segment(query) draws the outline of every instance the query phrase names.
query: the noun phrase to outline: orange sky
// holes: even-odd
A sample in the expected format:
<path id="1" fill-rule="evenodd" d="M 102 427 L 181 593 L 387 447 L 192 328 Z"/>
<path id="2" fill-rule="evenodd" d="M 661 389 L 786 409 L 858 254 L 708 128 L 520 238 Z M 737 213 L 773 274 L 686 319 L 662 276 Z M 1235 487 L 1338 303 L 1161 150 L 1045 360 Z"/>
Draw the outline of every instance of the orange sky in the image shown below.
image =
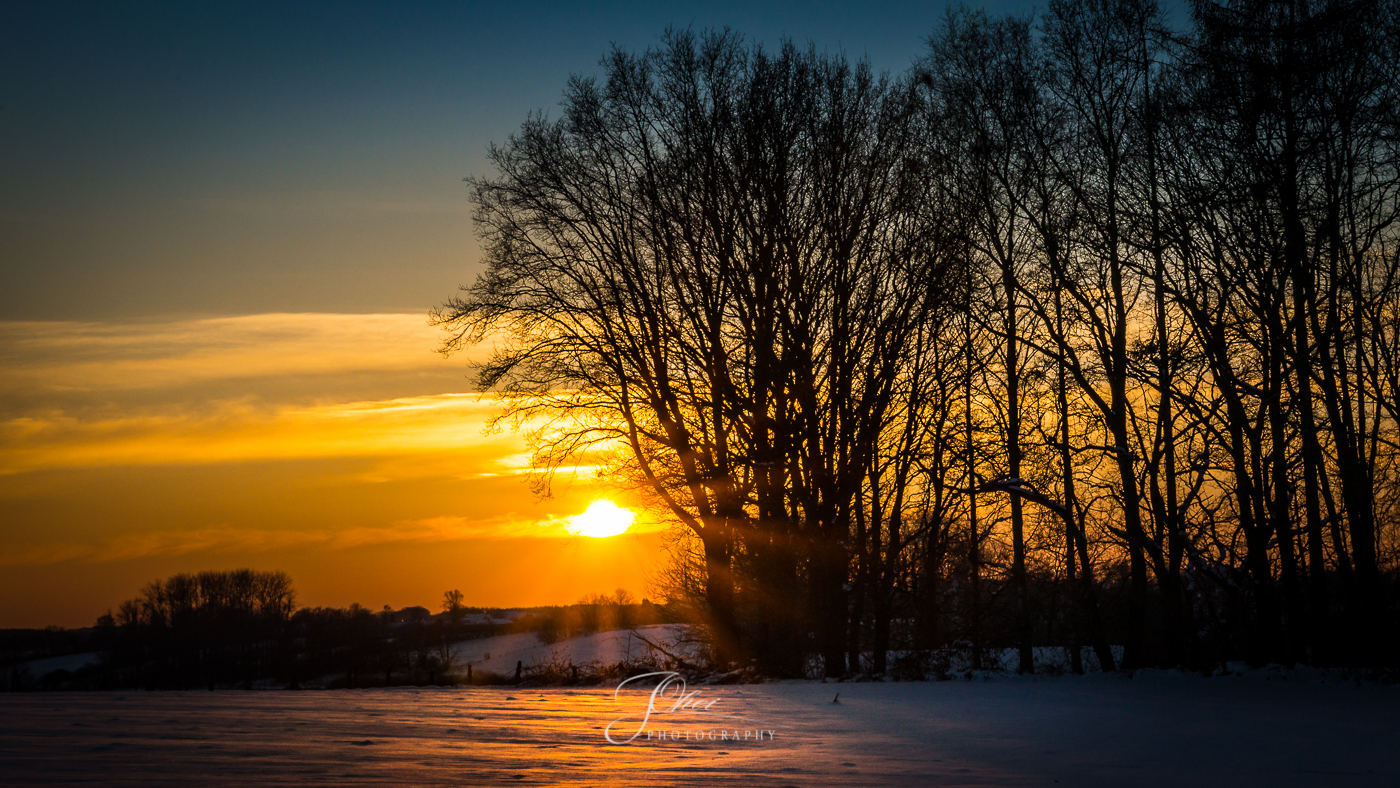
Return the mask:
<path id="1" fill-rule="evenodd" d="M 290 571 L 305 605 L 436 605 L 445 589 L 461 588 L 470 604 L 501 606 L 565 603 L 620 587 L 645 596 L 645 576 L 661 558 L 659 525 L 639 521 L 627 535 L 600 540 L 570 535 L 565 520 L 601 496 L 629 504 L 584 467 L 560 477 L 552 498 L 539 500 L 527 487 L 524 439 L 513 433 L 482 434 L 496 401 L 470 393 L 465 358 L 444 359 L 432 351 L 439 339 L 422 314 L 261 314 L 226 318 L 115 323 L 0 322 L 0 569 L 0 627 L 87 624 L 152 579 L 179 571 L 246 566 Z"/>

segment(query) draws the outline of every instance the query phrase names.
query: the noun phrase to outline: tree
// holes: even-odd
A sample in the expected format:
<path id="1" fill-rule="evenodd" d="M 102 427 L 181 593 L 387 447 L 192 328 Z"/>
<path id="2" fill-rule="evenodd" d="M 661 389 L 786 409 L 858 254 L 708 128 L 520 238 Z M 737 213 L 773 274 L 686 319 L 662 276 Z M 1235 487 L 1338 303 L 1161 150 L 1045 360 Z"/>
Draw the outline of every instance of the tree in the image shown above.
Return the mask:
<path id="1" fill-rule="evenodd" d="M 464 596 L 460 590 L 453 589 L 444 593 L 444 599 L 442 605 L 442 609 L 448 616 L 450 621 L 454 626 L 458 623 L 464 606 L 463 602 Z"/>
<path id="2" fill-rule="evenodd" d="M 1153 0 L 1053 0 L 1041 20 L 954 11 L 912 74 L 896 79 L 788 43 L 769 54 L 729 33 L 669 32 L 660 49 L 608 55 L 601 80 L 571 80 L 559 121 L 536 116 L 493 154 L 498 176 L 471 181 L 489 269 L 435 314 L 447 353 L 489 337 L 498 344 L 477 382 L 507 403 L 503 418 L 529 424 L 542 479 L 572 456 L 594 453 L 683 528 L 659 591 L 702 611 L 720 665 L 753 659 L 773 673 L 796 674 L 817 655 L 826 674 L 889 670 L 886 653 L 963 643 L 978 668 L 987 645 L 1015 644 L 1022 670 L 1035 670 L 1038 644 L 1066 645 L 1076 672 L 1089 645 L 1103 670 L 1116 667 L 1110 642 L 1124 643 L 1123 666 L 1207 666 L 1217 660 L 1385 663 L 1395 629 L 1394 572 L 1400 557 L 1400 8 L 1395 0 L 1239 1 L 1193 4 L 1190 31 L 1172 30 Z M 177 616 L 185 589 L 167 587 L 163 611 Z"/>
<path id="3" fill-rule="evenodd" d="M 622 469 L 704 545 L 710 625 L 721 664 L 746 653 L 735 608 L 736 589 L 785 600 L 757 630 L 815 631 L 831 672 L 839 674 L 850 524 L 894 407 L 896 382 L 929 312 L 940 308 L 947 236 L 930 207 L 932 169 L 917 154 L 924 116 L 911 83 L 875 77 L 868 67 L 785 44 L 775 53 L 744 46 L 736 34 L 669 31 L 661 48 L 637 55 L 616 51 L 603 61 L 606 80 L 571 79 L 559 122 L 533 116 L 509 142 L 490 151 L 500 175 L 471 182 L 487 253 L 487 272 L 433 315 L 450 334 L 442 349 L 449 353 L 493 335 L 504 341 L 477 377 L 482 390 L 500 389 L 512 419 L 535 422 L 536 461 L 547 470 L 580 452 L 621 445 Z M 786 615 L 800 578 L 805 584 L 807 622 Z M 755 585 L 735 587 L 736 561 L 760 569 Z M 799 633 L 758 640 L 792 643 Z"/>

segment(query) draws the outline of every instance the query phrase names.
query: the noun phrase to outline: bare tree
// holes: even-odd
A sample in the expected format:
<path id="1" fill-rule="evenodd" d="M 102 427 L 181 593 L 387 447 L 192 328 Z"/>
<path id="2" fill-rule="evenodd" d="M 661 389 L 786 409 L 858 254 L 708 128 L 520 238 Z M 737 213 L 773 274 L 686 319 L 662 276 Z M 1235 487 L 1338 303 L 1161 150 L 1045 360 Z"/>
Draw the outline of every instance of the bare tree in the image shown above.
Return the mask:
<path id="1" fill-rule="evenodd" d="M 463 602 L 464 596 L 460 590 L 455 589 L 444 592 L 444 598 L 442 604 L 442 609 L 449 617 L 450 621 L 454 626 L 458 623 L 464 606 Z"/>
<path id="2" fill-rule="evenodd" d="M 787 45 L 772 56 L 726 32 L 701 36 L 671 31 L 663 47 L 637 56 L 617 51 L 604 61 L 607 81 L 573 80 L 558 123 L 534 117 L 508 144 L 491 150 L 500 176 L 473 182 L 478 221 L 487 245 L 488 273 L 434 315 L 449 332 L 447 353 L 491 335 L 505 338 L 478 378 L 482 389 L 502 388 L 513 418 L 546 420 L 536 443 L 539 463 L 552 468 L 578 452 L 607 444 L 625 446 L 626 470 L 702 542 L 707 564 L 707 599 L 721 663 L 744 654 L 734 610 L 737 551 L 772 552 L 794 579 L 804 565 L 809 618 L 833 673 L 838 667 L 850 518 L 894 398 L 893 383 L 926 313 L 938 303 L 942 236 L 927 214 L 928 174 L 913 152 L 923 116 L 916 92 L 907 84 L 874 77 L 869 68 Z"/>

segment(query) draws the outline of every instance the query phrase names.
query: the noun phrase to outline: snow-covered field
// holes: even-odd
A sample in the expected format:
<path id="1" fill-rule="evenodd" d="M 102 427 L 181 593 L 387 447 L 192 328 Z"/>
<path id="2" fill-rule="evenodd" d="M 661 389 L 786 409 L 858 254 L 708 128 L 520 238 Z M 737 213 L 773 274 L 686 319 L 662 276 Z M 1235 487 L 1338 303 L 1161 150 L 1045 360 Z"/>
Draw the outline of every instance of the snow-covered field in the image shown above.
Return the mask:
<path id="1" fill-rule="evenodd" d="M 686 642 L 684 625 L 647 625 L 636 629 L 601 632 L 544 645 L 533 631 L 459 642 L 452 647 L 457 672 L 462 673 L 468 663 L 478 670 L 487 670 L 503 675 L 512 674 L 519 661 L 526 668 L 545 665 L 609 665 L 624 661 L 631 662 L 651 656 L 659 663 L 665 662 L 667 652 L 688 659 L 695 659 L 694 646 Z"/>
<path id="2" fill-rule="evenodd" d="M 466 613 L 461 616 L 461 623 L 478 625 L 487 624 L 507 624 L 525 613 L 520 610 L 501 610 L 485 613 Z"/>
<path id="3" fill-rule="evenodd" d="M 985 681 L 826 684 L 807 682 L 692 687 L 712 711 L 742 718 L 654 715 L 648 730 L 712 730 L 717 739 L 678 741 L 639 738 L 629 745 L 611 745 L 603 730 L 618 717 L 634 728 L 647 704 L 648 690 L 625 691 L 617 703 L 612 689 L 475 687 L 297 692 L 23 693 L 0 695 L 0 784 L 184 785 L 189 784 L 675 785 L 812 786 L 1399 786 L 1400 688 L 1302 680 L 1266 680 L 1264 673 L 1210 679 L 1140 672 L 1135 678 L 1101 675 L 1047 679 L 998 677 Z M 772 738 L 728 740 L 719 730 L 773 730 Z"/>
<path id="4" fill-rule="evenodd" d="M 86 652 L 30 661 L 14 666 L 28 672 L 30 676 L 40 677 L 52 671 L 61 670 L 75 671 L 92 664 L 97 664 L 102 656 L 97 652 Z"/>
<path id="5" fill-rule="evenodd" d="M 464 673 L 466 665 L 503 675 L 512 675 L 518 661 L 524 669 L 541 666 L 603 666 L 648 659 L 662 665 L 675 656 L 693 663 L 703 663 L 700 646 L 689 634 L 685 624 L 660 624 L 584 635 L 548 644 L 542 643 L 534 632 L 525 632 L 459 642 L 452 646 L 455 673 Z M 1059 648 L 1035 648 L 1037 671 L 1056 670 L 1067 673 L 1070 665 L 1066 650 Z M 1015 671 L 1018 657 L 1015 648 L 989 652 L 984 667 L 991 671 Z M 1090 672 L 1098 670 L 1098 661 L 1092 650 L 1086 647 L 1083 651 L 1084 664 Z M 954 673 L 962 673 L 970 667 L 964 658 L 950 659 L 948 669 Z M 818 677 L 822 674 L 820 658 L 815 658 L 808 667 L 809 676 Z M 891 664 L 900 657 L 900 651 L 888 653 Z M 1115 654 L 1121 659 L 1122 646 L 1114 646 Z M 869 664 L 869 652 L 862 657 Z"/>

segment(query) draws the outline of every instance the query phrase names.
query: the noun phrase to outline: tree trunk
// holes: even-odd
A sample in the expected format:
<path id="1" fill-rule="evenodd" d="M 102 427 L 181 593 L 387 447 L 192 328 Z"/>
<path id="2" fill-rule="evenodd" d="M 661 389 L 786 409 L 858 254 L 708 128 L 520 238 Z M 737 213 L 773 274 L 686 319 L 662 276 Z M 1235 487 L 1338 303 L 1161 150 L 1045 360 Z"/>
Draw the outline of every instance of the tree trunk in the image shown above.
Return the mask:
<path id="1" fill-rule="evenodd" d="M 1016 286 L 1014 270 L 1010 261 L 1006 261 L 1002 268 L 1004 293 L 1006 300 L 1006 348 L 1005 365 L 1007 392 L 1007 445 L 1009 478 L 1021 479 L 1022 449 L 1020 439 L 1020 405 L 1017 336 L 1017 320 L 1015 296 Z M 1012 495 L 1010 500 L 1013 549 L 1012 581 L 1016 607 L 1016 637 L 1018 649 L 1018 673 L 1034 673 L 1034 665 L 1032 645 L 1033 625 L 1029 604 L 1025 560 L 1025 545 L 1022 503 L 1019 496 Z"/>
<path id="2" fill-rule="evenodd" d="M 704 548 L 707 573 L 706 582 L 706 598 L 714 644 L 716 667 L 724 671 L 730 664 L 742 660 L 735 615 L 734 582 L 732 571 L 732 537 L 729 526 L 721 518 L 715 517 L 709 522 L 701 539 Z"/>

